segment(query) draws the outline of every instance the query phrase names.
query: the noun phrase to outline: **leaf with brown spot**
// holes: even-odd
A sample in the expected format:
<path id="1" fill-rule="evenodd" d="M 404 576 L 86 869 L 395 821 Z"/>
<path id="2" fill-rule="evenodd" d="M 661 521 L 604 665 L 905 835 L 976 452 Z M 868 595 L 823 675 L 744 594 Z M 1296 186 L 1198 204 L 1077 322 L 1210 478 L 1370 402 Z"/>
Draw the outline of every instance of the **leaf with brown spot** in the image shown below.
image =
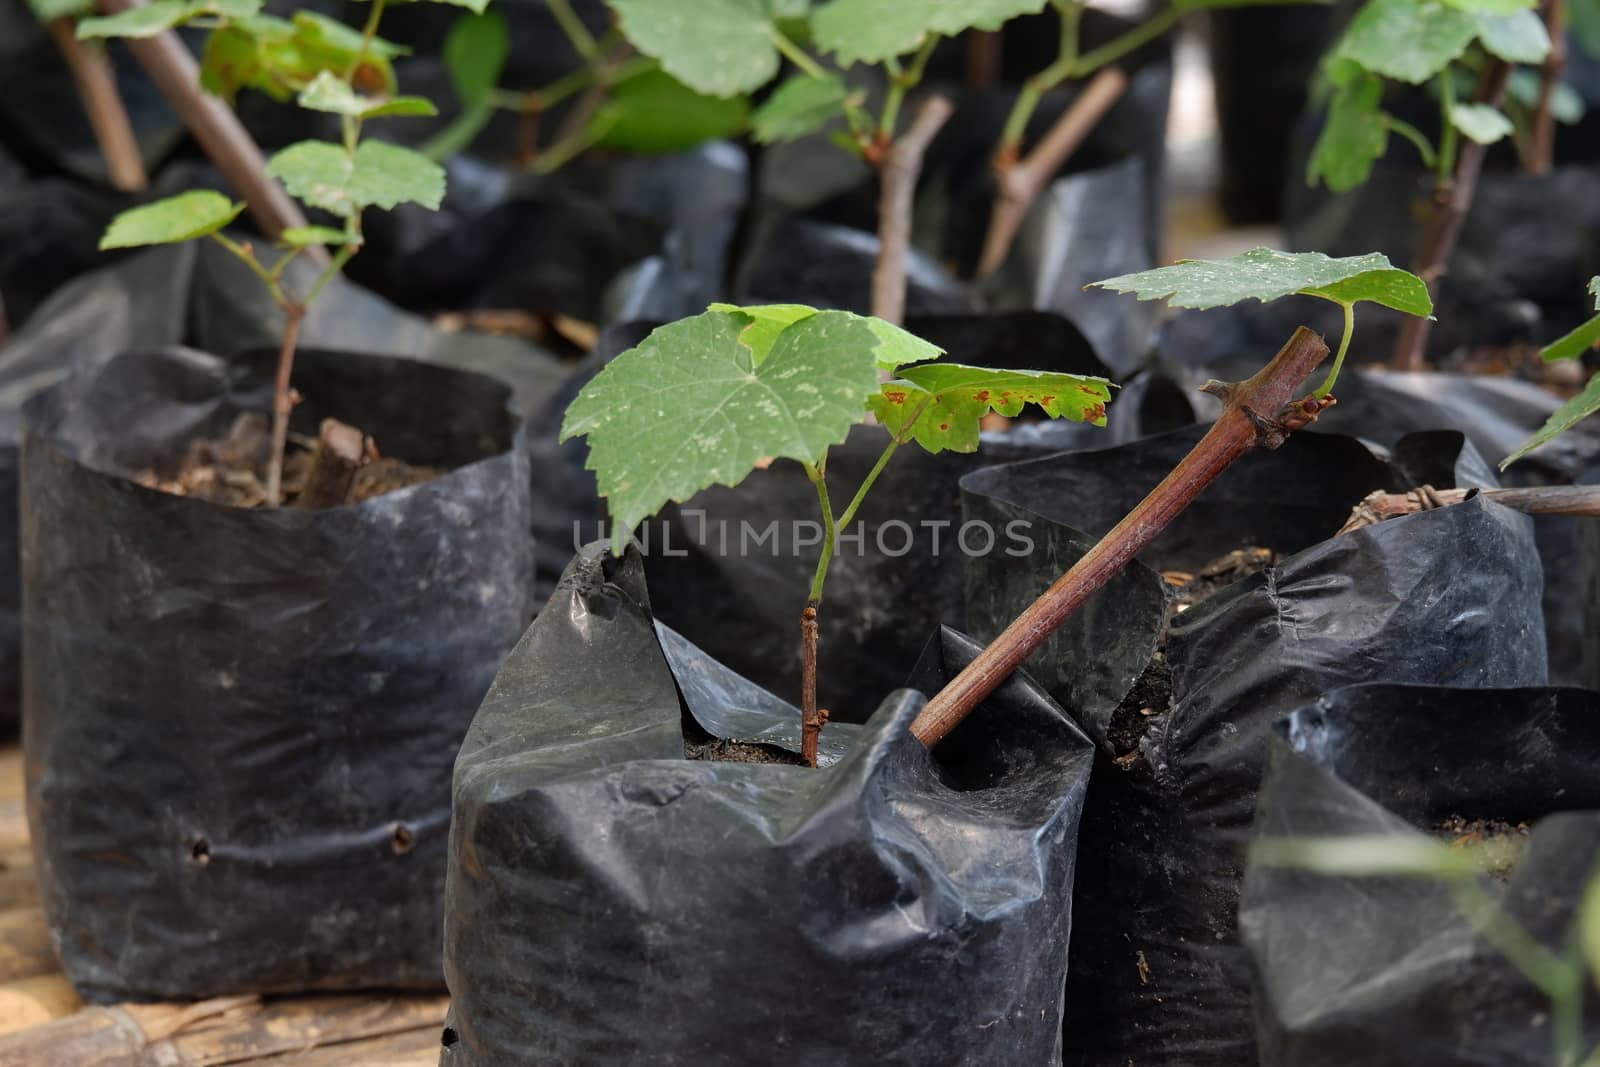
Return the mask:
<path id="1" fill-rule="evenodd" d="M 900 379 L 885 384 L 868 404 L 880 423 L 901 443 L 913 440 L 933 454 L 947 449 L 968 453 L 977 450 L 982 418 L 991 412 L 1013 418 L 1026 406 L 1033 405 L 1050 417 L 1105 424 L 1105 404 L 1110 400 L 1111 382 L 1091 376 L 1016 370 L 997 370 L 953 364 L 933 364 L 902 369 Z"/>

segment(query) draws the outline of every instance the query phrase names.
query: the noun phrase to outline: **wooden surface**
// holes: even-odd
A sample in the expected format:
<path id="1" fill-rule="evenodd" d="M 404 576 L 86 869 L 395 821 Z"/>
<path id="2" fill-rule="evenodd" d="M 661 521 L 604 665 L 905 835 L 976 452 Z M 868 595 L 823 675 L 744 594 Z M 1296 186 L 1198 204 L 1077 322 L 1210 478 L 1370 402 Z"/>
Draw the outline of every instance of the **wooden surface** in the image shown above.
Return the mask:
<path id="1" fill-rule="evenodd" d="M 21 752 L 14 744 L 0 749 L 0 1067 L 436 1067 L 447 998 L 434 996 L 350 995 L 286 998 L 231 997 L 191 1004 L 84 1005 L 58 969 L 40 904 L 28 845 Z"/>

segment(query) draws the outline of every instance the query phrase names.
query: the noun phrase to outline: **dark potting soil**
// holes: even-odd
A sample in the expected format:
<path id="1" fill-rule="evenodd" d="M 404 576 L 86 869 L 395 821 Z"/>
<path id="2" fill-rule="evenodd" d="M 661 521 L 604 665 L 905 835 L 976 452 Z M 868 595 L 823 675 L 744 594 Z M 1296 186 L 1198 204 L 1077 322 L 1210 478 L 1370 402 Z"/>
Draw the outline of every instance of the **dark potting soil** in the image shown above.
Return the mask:
<path id="1" fill-rule="evenodd" d="M 702 742 L 685 737 L 684 750 L 686 759 L 737 763 L 806 766 L 802 757 L 778 746 L 729 740 L 714 737 Z"/>
<path id="2" fill-rule="evenodd" d="M 145 487 L 226 506 L 251 508 L 265 506 L 268 457 L 271 449 L 270 416 L 255 412 L 240 413 L 225 436 L 192 440 L 175 475 L 165 479 L 149 468 L 135 475 L 134 480 Z M 363 435 L 366 455 L 339 504 L 354 505 L 397 490 L 432 481 L 445 472 L 438 468 L 409 464 L 397 458 L 380 456 L 373 438 Z M 283 471 L 283 505 L 295 507 L 304 489 L 321 445 L 316 437 L 291 433 L 288 438 Z"/>
<path id="3" fill-rule="evenodd" d="M 1112 762 L 1125 770 L 1132 770 L 1144 762 L 1141 747 L 1142 738 L 1170 712 L 1172 692 L 1172 670 L 1165 653 L 1166 641 L 1164 622 L 1162 636 L 1150 661 L 1113 713 L 1108 728 L 1108 739 L 1116 753 Z M 1248 545 L 1207 563 L 1193 573 L 1174 571 L 1163 572 L 1163 578 L 1177 589 L 1168 605 L 1166 622 L 1225 588 L 1274 564 L 1279 557 L 1272 549 Z"/>
<path id="4" fill-rule="evenodd" d="M 1434 833 L 1442 837 L 1454 847 L 1478 849 L 1486 864 L 1485 873 L 1498 880 L 1506 879 L 1522 857 L 1528 843 L 1530 828 L 1526 822 L 1514 823 L 1499 819 L 1471 819 L 1455 814 L 1441 821 L 1432 828 Z"/>

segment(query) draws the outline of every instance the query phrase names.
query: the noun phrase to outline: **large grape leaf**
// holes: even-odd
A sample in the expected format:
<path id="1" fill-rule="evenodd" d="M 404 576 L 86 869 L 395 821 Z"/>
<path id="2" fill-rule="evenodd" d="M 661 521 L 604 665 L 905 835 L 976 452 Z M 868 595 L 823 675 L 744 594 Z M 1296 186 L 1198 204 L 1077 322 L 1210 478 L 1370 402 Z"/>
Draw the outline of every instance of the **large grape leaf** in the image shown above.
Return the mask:
<path id="1" fill-rule="evenodd" d="M 1477 19 L 1479 39 L 1486 50 L 1509 63 L 1539 64 L 1543 62 L 1550 49 L 1551 43 L 1547 29 L 1538 14 L 1528 9 L 1501 14 L 1478 14 Z"/>
<path id="2" fill-rule="evenodd" d="M 800 74 L 785 80 L 751 116 L 752 131 L 755 141 L 765 144 L 796 139 L 817 130 L 833 117 L 843 114 L 843 105 L 849 92 L 840 78 Z"/>
<path id="3" fill-rule="evenodd" d="M 1333 89 L 1324 125 L 1308 162 L 1307 182 L 1312 185 L 1320 178 L 1332 192 L 1341 193 L 1360 186 L 1367 180 L 1376 161 L 1385 154 L 1390 131 L 1381 108 L 1382 82 L 1379 77 L 1358 68 Z"/>
<path id="4" fill-rule="evenodd" d="M 1091 283 L 1118 292 L 1133 293 L 1143 300 L 1167 298 L 1173 307 L 1202 309 L 1230 305 L 1250 298 L 1265 302 L 1292 294 L 1317 296 L 1343 306 L 1368 301 L 1421 317 L 1431 315 L 1432 303 L 1425 284 L 1413 274 L 1392 267 L 1386 256 L 1378 253 L 1334 259 L 1318 252 L 1290 253 L 1258 247 L 1228 259 L 1212 261 L 1184 260 L 1174 265 Z"/>
<path id="5" fill-rule="evenodd" d="M 708 140 L 732 136 L 743 130 L 750 116 L 748 103 L 744 97 L 720 97 L 697 92 L 659 68 L 652 66 L 614 85 L 604 103 L 597 108 L 588 125 L 592 142 L 597 146 L 637 153 L 682 152 Z"/>
<path id="6" fill-rule="evenodd" d="M 233 202 L 220 193 L 207 190 L 194 190 L 125 211 L 114 217 L 98 244 L 101 250 L 181 242 L 215 233 L 233 221 L 244 209 L 245 204 Z"/>
<path id="7" fill-rule="evenodd" d="M 445 172 L 437 163 L 410 149 L 370 139 L 361 143 L 352 157 L 341 145 L 317 141 L 300 142 L 279 151 L 267 162 L 266 173 L 282 181 L 289 193 L 307 204 L 347 218 L 369 205 L 388 210 L 403 202 L 414 202 L 436 211 L 444 198 Z"/>
<path id="8" fill-rule="evenodd" d="M 817 8 L 810 21 L 814 43 L 846 65 L 855 62 L 875 63 L 916 50 L 929 34 L 950 36 L 972 28 L 996 30 L 1011 18 L 1042 11 L 1048 0 L 831 0 Z"/>
<path id="9" fill-rule="evenodd" d="M 586 466 L 595 473 L 612 515 L 614 548 L 620 550 L 636 524 L 670 501 L 681 501 L 714 484 L 737 485 L 765 458 L 782 456 L 814 464 L 860 420 L 879 384 L 872 350 L 877 341 L 865 318 L 827 310 L 802 317 L 780 332 L 759 363 L 741 335 L 755 319 L 740 312 L 713 310 L 656 329 L 639 345 L 615 357 L 580 393 L 567 409 L 560 439 L 586 435 L 590 451 Z"/>
<path id="10" fill-rule="evenodd" d="M 659 59 L 666 71 L 691 88 L 715 96 L 730 96 L 751 91 L 773 78 L 779 68 L 779 55 L 773 40 L 778 20 L 789 14 L 781 0 L 608 0 L 630 42 L 641 52 Z"/>
<path id="11" fill-rule="evenodd" d="M 1538 0 L 1444 0 L 1448 5 L 1466 11 L 1496 14 L 1503 14 L 1532 9 L 1538 6 Z"/>
<path id="12" fill-rule="evenodd" d="M 1542 360 L 1549 361 L 1582 358 L 1588 350 L 1600 343 L 1600 314 L 1541 350 Z M 1596 311 L 1600 311 L 1600 276 L 1596 276 L 1589 284 L 1589 292 L 1595 296 Z"/>
<path id="13" fill-rule="evenodd" d="M 1540 429 L 1500 463 L 1501 470 L 1600 409 L 1600 372 L 1590 379 L 1584 390 L 1557 409 Z"/>
<path id="14" fill-rule="evenodd" d="M 84 19 L 77 24 L 76 33 L 79 38 L 115 37 L 120 38 L 142 38 L 151 37 L 202 16 L 215 16 L 227 18 L 244 18 L 255 15 L 261 10 L 263 0 L 152 0 L 152 2 L 107 16 Z"/>
<path id="15" fill-rule="evenodd" d="M 1335 47 L 1334 56 L 1352 60 L 1369 71 L 1411 83 L 1423 83 L 1462 55 L 1479 33 L 1479 23 L 1475 15 L 1447 5 L 1440 0 L 1366 0 Z"/>
<path id="16" fill-rule="evenodd" d="M 977 451 L 982 417 L 992 411 L 1008 417 L 1018 415 L 1026 404 L 1035 404 L 1051 417 L 1104 425 L 1111 384 L 1103 378 L 1057 373 L 992 369 L 952 364 L 934 364 L 905 368 L 899 379 L 884 384 L 869 402 L 870 409 L 884 428 L 901 444 L 911 439 L 933 454 L 947 449 L 962 452 Z"/>

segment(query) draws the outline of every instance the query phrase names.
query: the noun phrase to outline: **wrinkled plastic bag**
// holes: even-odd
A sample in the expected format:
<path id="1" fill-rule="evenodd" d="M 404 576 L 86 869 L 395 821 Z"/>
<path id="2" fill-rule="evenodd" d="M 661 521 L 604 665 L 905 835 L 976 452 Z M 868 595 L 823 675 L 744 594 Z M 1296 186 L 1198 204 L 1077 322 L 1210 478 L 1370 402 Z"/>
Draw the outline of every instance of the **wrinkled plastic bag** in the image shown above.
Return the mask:
<path id="1" fill-rule="evenodd" d="M 21 474 L 23 629 L 28 661 L 22 699 L 30 834 L 44 907 L 65 973 L 87 1000 L 170 999 L 360 987 L 437 989 L 442 979 L 440 929 L 451 763 L 475 708 L 529 615 L 528 476 L 506 387 L 486 377 L 413 361 L 302 349 L 293 430 L 312 433 L 323 417 L 338 417 L 374 436 L 388 455 L 451 469 L 434 480 L 350 506 L 315 511 L 231 508 L 140 487 L 128 477 L 148 468 L 168 477 L 192 438 L 224 434 L 237 413 L 269 407 L 276 351 L 226 361 L 177 347 L 131 354 L 82 373 L 28 402 Z"/>
<path id="2" fill-rule="evenodd" d="M 1485 820 L 1532 824 L 1517 863 L 1503 878 L 1481 878 L 1479 885 L 1513 922 L 1554 956 L 1571 958 L 1571 930 L 1600 850 L 1600 792 L 1593 769 L 1600 756 L 1600 694 L 1575 688 L 1464 689 L 1372 684 L 1337 689 L 1275 724 L 1254 832 L 1256 837 L 1373 835 L 1400 843 L 1424 835 L 1449 839 L 1446 820 Z M 1239 926 L 1254 976 L 1261 1061 L 1284 1067 L 1331 1067 L 1357 1063 L 1380 1067 L 1547 1067 L 1555 1062 L 1551 1002 L 1492 945 L 1479 936 L 1443 882 L 1428 878 L 1346 877 L 1251 863 L 1244 884 Z M 1583 977 L 1582 1049 L 1591 1050 L 1600 1038 L 1588 976 Z"/>
<path id="3" fill-rule="evenodd" d="M 1103 591 L 1064 624 L 1026 666 L 1064 707 L 1071 708 L 1100 747 L 1082 828 L 1068 987 L 1065 1063 L 1073 1067 L 1127 1062 L 1235 1066 L 1254 1062 L 1246 965 L 1234 933 L 1242 854 L 1271 725 L 1278 716 L 1336 685 L 1364 679 L 1493 686 L 1543 684 L 1547 668 L 1540 606 L 1541 576 L 1528 517 L 1480 500 L 1388 521 L 1344 536 L 1330 537 L 1365 493 L 1426 481 L 1438 487 L 1492 484 L 1487 467 L 1456 433 L 1421 434 L 1399 441 L 1389 463 L 1348 437 L 1304 431 L 1274 452 L 1252 452 L 1228 470 Z M 1108 450 L 1068 454 L 980 471 L 962 481 L 966 519 L 1026 523 L 1037 547 L 1024 559 L 995 554 L 967 560 L 967 624 L 979 640 L 990 639 L 1132 507 L 1198 439 L 1202 426 Z M 1164 649 L 1173 691 L 1170 711 L 1153 708 L 1136 747 L 1122 753 L 1113 743 L 1113 713 L 1161 642 L 1166 588 L 1155 568 L 1192 571 L 1242 546 L 1262 546 L 1286 554 L 1270 569 L 1236 582 L 1169 621 Z"/>
<path id="4" fill-rule="evenodd" d="M 740 678 L 651 619 L 638 555 L 612 560 L 597 543 L 577 556 L 553 599 L 506 663 L 479 713 L 457 763 L 446 935 L 451 1008 L 441 1063 L 450 1067 L 503 1067 L 552 1063 L 726 1065 L 767 1062 L 778 1048 L 785 1063 L 834 1067 L 890 1061 L 982 1065 L 1056 1064 L 1065 942 L 1070 924 L 1074 829 L 1090 760 L 1088 739 L 1024 676 L 1014 677 L 931 754 L 907 730 L 924 698 L 906 689 L 890 694 L 865 726 L 833 725 L 822 732 L 823 770 L 685 759 L 685 739 L 711 735 L 798 749 L 799 712 Z M 915 682 L 930 691 L 976 654 L 974 643 L 946 629 L 930 645 Z"/>

